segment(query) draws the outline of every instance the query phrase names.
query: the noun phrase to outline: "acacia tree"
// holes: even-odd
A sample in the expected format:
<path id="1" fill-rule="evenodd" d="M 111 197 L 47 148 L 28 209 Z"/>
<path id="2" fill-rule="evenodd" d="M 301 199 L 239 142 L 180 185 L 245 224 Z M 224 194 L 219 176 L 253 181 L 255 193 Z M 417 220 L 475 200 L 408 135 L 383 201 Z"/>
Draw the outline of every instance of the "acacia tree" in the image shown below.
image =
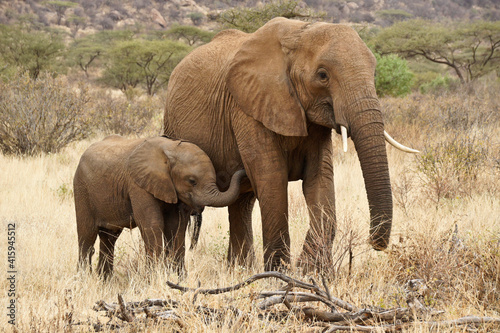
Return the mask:
<path id="1" fill-rule="evenodd" d="M 381 31 L 373 41 L 375 49 L 380 54 L 396 53 L 405 58 L 420 57 L 430 61 L 448 66 L 454 71 L 462 83 L 471 81 L 491 71 L 500 69 L 500 21 L 493 22 L 479 21 L 466 24 L 447 25 L 418 19 L 398 23 Z"/>
<path id="2" fill-rule="evenodd" d="M 133 32 L 125 30 L 117 31 L 104 30 L 94 34 L 92 34 L 76 39 L 69 47 L 67 60 L 71 66 L 76 65 L 85 73 L 86 77 L 89 77 L 89 69 L 94 66 L 97 60 L 102 57 L 111 46 L 121 41 L 131 40 L 135 36 Z"/>
<path id="3" fill-rule="evenodd" d="M 78 6 L 78 3 L 69 1 L 45 1 L 47 2 L 43 2 L 50 8 L 51 8 L 56 11 L 57 15 L 57 24 L 60 25 L 63 17 L 67 9 L 72 8 Z"/>
<path id="4" fill-rule="evenodd" d="M 101 80 L 106 84 L 120 89 L 125 92 L 129 87 L 135 87 L 139 85 L 143 85 L 149 95 L 153 95 L 158 89 L 166 84 L 175 65 L 186 55 L 190 48 L 183 43 L 166 40 L 162 41 L 155 40 L 151 41 L 145 40 L 134 40 L 119 43 L 108 52 L 107 57 L 108 63 Z"/>
<path id="5" fill-rule="evenodd" d="M 279 0 L 274 0 L 262 6 L 251 8 L 235 8 L 227 10 L 221 13 L 217 19 L 222 28 L 231 28 L 238 29 L 245 32 L 254 32 L 268 21 L 276 17 L 283 17 L 293 19 L 300 19 L 309 20 L 325 16 L 325 13 L 316 12 L 306 7 L 303 7 L 301 1 Z"/>
<path id="6" fill-rule="evenodd" d="M 203 30 L 193 26 L 176 25 L 171 28 L 165 32 L 165 35 L 173 39 L 181 39 L 186 41 L 189 46 L 193 46 L 195 44 L 200 42 L 205 43 L 209 42 L 213 37 L 215 33 L 209 31 Z"/>
<path id="7" fill-rule="evenodd" d="M 27 71 L 32 79 L 36 79 L 42 71 L 47 71 L 54 70 L 58 63 L 56 59 L 61 54 L 64 49 L 64 45 L 61 36 L 57 33 L 53 31 L 46 32 L 42 31 L 35 31 L 23 26 L 8 26 L 0 25 L 0 56 L 6 64 L 15 66 L 23 71 Z"/>

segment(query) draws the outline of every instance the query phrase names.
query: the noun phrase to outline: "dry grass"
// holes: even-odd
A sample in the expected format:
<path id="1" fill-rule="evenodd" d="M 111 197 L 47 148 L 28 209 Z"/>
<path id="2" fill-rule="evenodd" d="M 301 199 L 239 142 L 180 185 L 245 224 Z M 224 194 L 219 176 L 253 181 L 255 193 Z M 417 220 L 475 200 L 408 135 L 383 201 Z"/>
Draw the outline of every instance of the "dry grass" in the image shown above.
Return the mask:
<path id="1" fill-rule="evenodd" d="M 419 170 L 419 158 L 388 148 L 395 200 L 393 233 L 389 250 L 382 252 L 371 251 L 366 241 L 368 237 L 368 208 L 361 173 L 353 145 L 347 154 L 342 154 L 339 143 L 335 138 L 335 170 L 338 228 L 335 244 L 335 266 L 330 276 L 331 294 L 359 306 L 366 304 L 385 307 L 406 306 L 402 292 L 409 279 L 422 279 L 428 288 L 421 296 L 424 303 L 445 311 L 442 319 L 453 319 L 468 315 L 500 317 L 500 179 L 498 167 L 500 127 L 497 119 L 487 126 L 478 125 L 474 129 L 482 133 L 490 150 L 476 171 L 473 189 L 466 195 L 444 197 L 437 203 L 429 193 L 432 189 Z M 176 274 L 164 266 L 149 270 L 145 267 L 142 244 L 137 230 L 124 232 L 117 243 L 115 274 L 111 281 L 104 283 L 97 276 L 76 273 L 77 251 L 76 227 L 72 194 L 72 178 L 80 155 L 94 139 L 73 144 L 56 154 L 25 158 L 0 155 L 0 219 L 2 230 L 0 245 L 0 260 L 5 264 L 7 260 L 7 224 L 16 223 L 17 314 L 16 319 L 18 332 L 92 331 L 91 327 L 67 326 L 70 311 L 74 321 L 96 320 L 98 314 L 91 309 L 96 301 L 116 302 L 118 292 L 128 301 L 150 298 L 173 298 L 183 303 L 187 311 L 193 308 L 190 294 L 182 294 L 167 287 L 165 281 L 179 282 Z M 203 287 L 210 288 L 231 285 L 263 270 L 262 259 L 262 242 L 259 213 L 256 207 L 254 214 L 255 246 L 258 260 L 257 267 L 228 269 L 225 264 L 228 235 L 227 209 L 206 209 L 200 241 L 196 250 L 187 253 L 187 276 L 181 284 L 193 287 L 200 281 Z M 261 320 L 248 295 L 253 291 L 268 290 L 278 284 L 272 281 L 259 281 L 242 290 L 219 296 L 198 296 L 197 304 L 214 307 L 234 306 L 251 314 L 247 319 L 234 326 L 230 319 L 217 323 L 205 321 L 201 316 L 193 314 L 185 318 L 183 331 L 202 332 L 304 331 L 312 328 L 310 324 L 290 315 L 281 321 Z M 445 136 L 426 138 L 433 130 L 418 123 L 426 118 L 419 114 L 423 108 L 438 118 L 439 105 L 453 105 L 449 97 L 417 97 L 410 97 L 400 100 L 383 100 L 390 112 L 401 112 L 400 117 L 409 117 L 408 109 L 418 115 L 402 130 L 398 130 L 399 120 L 391 120 L 388 127 L 397 139 L 425 151 L 447 137 L 457 137 L 458 128 L 437 127 Z M 293 257 L 299 256 L 308 224 L 307 212 L 299 183 L 290 183 L 290 227 Z M 464 103 L 456 96 L 454 104 L 467 108 L 474 104 L 475 109 L 466 109 L 472 115 L 493 108 L 496 113 L 500 112 L 494 98 L 483 100 L 479 110 L 473 95 L 469 95 Z M 147 331 L 168 332 L 181 329 L 173 322 L 164 325 L 154 324 Z M 8 283 L 3 276 L 0 283 L 2 309 L 6 313 Z M 350 246 L 354 256 L 350 275 L 346 253 Z M 428 332 L 427 328 L 415 324 L 408 332 Z M 299 271 L 292 267 L 291 275 L 304 280 Z M 2 314 L 2 326 L 9 332 L 6 316 Z M 140 327 L 131 327 L 123 331 L 136 332 Z M 464 332 L 464 327 L 448 331 Z M 456 224 L 459 234 L 453 234 Z"/>

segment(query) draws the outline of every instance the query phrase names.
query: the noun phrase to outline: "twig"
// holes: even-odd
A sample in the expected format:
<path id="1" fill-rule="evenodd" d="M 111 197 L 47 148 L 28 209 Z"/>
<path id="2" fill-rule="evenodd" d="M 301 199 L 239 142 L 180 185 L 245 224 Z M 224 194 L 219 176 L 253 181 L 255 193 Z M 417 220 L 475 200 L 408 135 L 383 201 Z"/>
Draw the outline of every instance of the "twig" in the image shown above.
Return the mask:
<path id="1" fill-rule="evenodd" d="M 321 275 L 321 277 L 324 289 L 327 296 L 327 299 L 330 301 L 332 301 L 332 297 L 330 293 L 329 288 L 326 282 L 324 275 Z M 337 310 L 335 306 L 330 306 L 332 312 L 336 312 Z"/>

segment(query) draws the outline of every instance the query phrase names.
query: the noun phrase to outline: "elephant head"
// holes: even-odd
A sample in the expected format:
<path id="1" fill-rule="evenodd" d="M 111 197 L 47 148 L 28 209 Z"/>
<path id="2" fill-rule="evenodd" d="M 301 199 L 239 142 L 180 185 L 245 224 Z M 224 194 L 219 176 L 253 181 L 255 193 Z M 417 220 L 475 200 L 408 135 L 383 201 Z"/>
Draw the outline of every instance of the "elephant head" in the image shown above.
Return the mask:
<path id="1" fill-rule="evenodd" d="M 269 129 L 284 136 L 307 136 L 312 123 L 329 128 L 352 138 L 359 158 L 365 182 L 371 218 L 370 241 L 375 250 L 384 250 L 388 245 L 392 220 L 392 196 L 385 142 L 385 134 L 380 103 L 375 91 L 374 78 L 376 62 L 375 57 L 353 29 L 347 26 L 324 23 L 309 23 L 278 18 L 269 22 L 249 37 L 242 45 L 233 58 L 228 75 L 228 87 L 237 105 L 247 114 L 260 122 Z"/>
<path id="2" fill-rule="evenodd" d="M 216 174 L 210 158 L 197 146 L 189 142 L 178 140 L 173 140 L 163 137 L 159 137 L 146 140 L 135 149 L 129 157 L 127 163 L 129 172 L 135 183 L 158 199 L 168 203 L 176 203 L 180 200 L 200 213 L 204 206 L 222 207 L 230 204 L 238 197 L 241 179 L 246 175 L 244 170 L 237 171 L 232 177 L 229 189 L 224 192 L 220 192 L 216 184 Z"/>

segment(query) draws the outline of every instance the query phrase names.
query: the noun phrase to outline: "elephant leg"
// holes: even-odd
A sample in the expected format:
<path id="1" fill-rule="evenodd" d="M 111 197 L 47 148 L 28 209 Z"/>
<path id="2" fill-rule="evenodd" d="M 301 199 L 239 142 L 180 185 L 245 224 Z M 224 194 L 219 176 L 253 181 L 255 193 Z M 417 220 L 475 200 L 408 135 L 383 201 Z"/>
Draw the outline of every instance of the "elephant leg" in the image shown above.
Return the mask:
<path id="1" fill-rule="evenodd" d="M 130 196 L 134 219 L 140 231 L 145 244 L 146 255 L 150 258 L 160 258 L 163 254 L 164 224 L 164 219 L 162 207 L 162 202 L 154 198 L 150 193 L 138 188 L 130 191 Z"/>
<path id="2" fill-rule="evenodd" d="M 92 257 L 95 251 L 94 248 L 94 244 L 97 238 L 98 232 L 93 227 L 93 220 L 91 228 L 87 227 L 83 227 L 78 226 L 79 255 L 79 259 L 78 263 L 79 269 L 84 269 L 88 266 L 90 271 L 92 271 Z"/>
<path id="3" fill-rule="evenodd" d="M 91 207 L 88 202 L 88 198 L 78 191 L 75 191 L 75 203 L 77 226 L 77 233 L 79 250 L 78 269 L 84 269 L 88 266 L 91 271 L 92 269 L 91 260 L 94 253 L 94 244 L 97 238 L 98 232 L 96 225 L 96 222 L 91 212 Z"/>
<path id="4" fill-rule="evenodd" d="M 237 201 L 228 207 L 229 216 L 230 240 L 228 251 L 228 261 L 230 265 L 240 264 L 238 265 L 249 266 L 255 262 L 255 255 L 253 245 L 253 234 L 251 216 L 255 201 L 255 194 L 252 192 L 241 194 Z"/>
<path id="5" fill-rule="evenodd" d="M 98 272 L 106 278 L 109 278 L 111 275 L 113 270 L 114 252 L 115 244 L 117 239 L 123 230 L 121 229 L 117 231 L 112 231 L 105 229 L 100 229 L 99 232 L 100 245 L 99 249 L 99 253 Z"/>
<path id="6" fill-rule="evenodd" d="M 263 125 L 247 117 L 242 130 L 235 131 L 239 151 L 254 192 L 258 200 L 261 211 L 263 244 L 264 250 L 264 262 L 266 270 L 279 269 L 283 264 L 287 265 L 290 261 L 290 239 L 288 225 L 288 200 L 287 196 L 288 186 L 288 168 L 285 156 L 280 145 L 280 139 L 276 134 L 265 129 Z"/>
<path id="7" fill-rule="evenodd" d="M 265 183 L 270 185 L 264 185 L 263 189 L 259 191 L 259 203 L 261 212 L 262 224 L 262 232 L 264 252 L 264 264 L 266 270 L 276 270 L 290 263 L 290 238 L 288 224 L 288 209 L 287 186 L 287 178 L 285 177 L 280 181 L 279 176 L 274 179 L 268 179 Z"/>
<path id="8" fill-rule="evenodd" d="M 334 179 L 332 160 L 332 149 L 330 136 L 327 136 L 327 140 L 317 140 L 315 149 L 308 153 L 306 166 L 304 171 L 303 188 L 303 192 L 309 212 L 310 222 L 310 226 L 306 236 L 305 241 L 299 263 L 306 271 L 316 270 L 320 270 L 331 267 L 332 263 L 332 249 L 336 223 L 335 216 L 335 202 Z"/>
<path id="9" fill-rule="evenodd" d="M 165 253 L 166 257 L 171 258 L 177 271 L 180 273 L 184 270 L 185 246 L 185 235 L 190 216 L 190 210 L 180 204 L 181 205 L 176 205 L 165 214 L 164 238 L 165 242 Z"/>

